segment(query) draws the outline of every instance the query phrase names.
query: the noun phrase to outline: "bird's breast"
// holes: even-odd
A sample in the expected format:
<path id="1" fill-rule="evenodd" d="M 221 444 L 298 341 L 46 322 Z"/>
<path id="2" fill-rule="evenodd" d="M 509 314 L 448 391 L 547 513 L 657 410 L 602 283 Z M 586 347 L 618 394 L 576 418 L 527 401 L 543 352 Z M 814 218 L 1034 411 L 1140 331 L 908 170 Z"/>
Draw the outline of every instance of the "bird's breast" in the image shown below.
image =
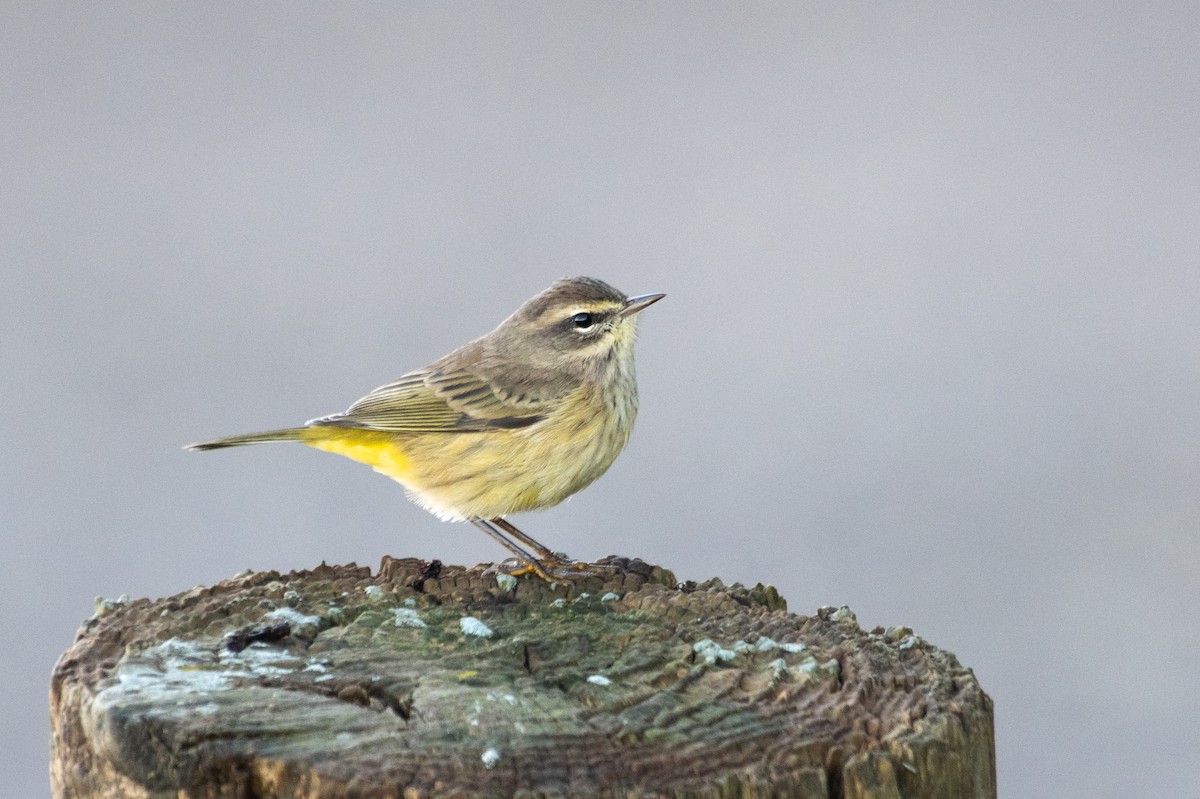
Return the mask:
<path id="1" fill-rule="evenodd" d="M 636 397 L 585 386 L 570 396 L 541 422 L 524 429 L 454 434 L 424 434 L 412 437 L 404 446 L 409 467 L 401 479 L 417 502 L 443 518 L 458 519 L 476 516 L 487 518 L 554 506 L 603 475 L 627 443 L 636 415 Z"/>
<path id="2" fill-rule="evenodd" d="M 547 414 L 545 419 L 527 428 L 470 432 L 438 432 L 400 433 L 315 426 L 305 442 L 315 448 L 338 454 L 372 466 L 375 470 L 403 484 L 416 502 L 445 520 L 458 520 L 476 516 L 486 518 L 553 506 L 593 482 L 606 471 L 628 442 L 637 411 L 636 389 L 628 385 L 584 385 Z"/>

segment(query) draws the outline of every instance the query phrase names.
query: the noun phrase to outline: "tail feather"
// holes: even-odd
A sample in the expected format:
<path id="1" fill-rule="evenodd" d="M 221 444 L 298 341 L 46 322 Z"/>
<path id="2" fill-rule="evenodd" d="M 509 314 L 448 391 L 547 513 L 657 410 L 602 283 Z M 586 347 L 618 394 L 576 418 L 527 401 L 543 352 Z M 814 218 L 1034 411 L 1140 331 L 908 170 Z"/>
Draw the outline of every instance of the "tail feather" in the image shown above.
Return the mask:
<path id="1" fill-rule="evenodd" d="M 188 444 L 183 449 L 201 451 L 261 443 L 284 441 L 298 441 L 303 439 L 308 428 L 299 427 L 232 436 L 213 440 Z"/>

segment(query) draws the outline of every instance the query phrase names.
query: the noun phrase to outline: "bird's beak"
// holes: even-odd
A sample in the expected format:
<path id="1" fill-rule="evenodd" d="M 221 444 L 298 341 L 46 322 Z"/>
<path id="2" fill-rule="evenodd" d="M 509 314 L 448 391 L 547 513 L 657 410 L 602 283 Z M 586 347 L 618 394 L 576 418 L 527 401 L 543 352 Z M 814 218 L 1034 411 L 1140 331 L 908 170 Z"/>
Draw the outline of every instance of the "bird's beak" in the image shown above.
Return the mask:
<path id="1" fill-rule="evenodd" d="M 620 312 L 620 317 L 629 317 L 634 315 L 666 296 L 664 293 L 654 293 L 627 298 L 624 302 L 624 307 Z"/>

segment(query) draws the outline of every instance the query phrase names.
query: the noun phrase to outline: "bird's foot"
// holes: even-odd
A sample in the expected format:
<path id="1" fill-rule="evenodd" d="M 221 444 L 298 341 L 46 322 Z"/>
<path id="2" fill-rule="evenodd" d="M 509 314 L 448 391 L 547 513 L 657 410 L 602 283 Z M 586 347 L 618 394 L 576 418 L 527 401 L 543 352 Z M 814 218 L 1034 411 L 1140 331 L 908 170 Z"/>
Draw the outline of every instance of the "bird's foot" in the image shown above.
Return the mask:
<path id="1" fill-rule="evenodd" d="M 546 582 L 552 584 L 563 579 L 560 575 L 553 574 L 551 570 L 545 569 L 537 559 L 528 559 L 512 557 L 497 565 L 496 571 L 515 577 L 520 577 L 532 574 Z"/>
<path id="2" fill-rule="evenodd" d="M 618 566 L 606 563 L 578 562 L 567 557 L 562 553 L 551 553 L 551 557 L 537 559 L 509 558 L 500 567 L 507 573 L 515 577 L 533 574 L 545 581 L 551 583 L 604 575 L 620 570 Z"/>

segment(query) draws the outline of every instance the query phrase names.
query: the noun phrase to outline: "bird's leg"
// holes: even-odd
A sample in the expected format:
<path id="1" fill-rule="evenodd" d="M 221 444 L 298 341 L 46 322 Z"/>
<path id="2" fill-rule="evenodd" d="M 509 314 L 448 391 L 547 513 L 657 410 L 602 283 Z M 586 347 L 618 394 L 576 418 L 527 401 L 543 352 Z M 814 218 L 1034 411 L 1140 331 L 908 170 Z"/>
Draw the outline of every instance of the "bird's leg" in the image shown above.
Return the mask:
<path id="1" fill-rule="evenodd" d="M 468 520 L 490 536 L 516 556 L 517 560 L 524 564 L 523 568 L 514 573 L 514 576 L 520 576 L 527 573 L 533 573 L 547 582 L 552 583 L 556 581 L 543 567 L 541 560 L 510 539 L 494 526 L 492 522 L 478 517 L 473 517 Z"/>
<path id="2" fill-rule="evenodd" d="M 523 532 L 502 517 L 495 517 L 489 521 L 497 527 L 538 554 L 543 560 L 558 561 L 562 560 L 561 556 Z"/>
<path id="3" fill-rule="evenodd" d="M 610 570 L 615 568 L 604 564 L 580 563 L 555 552 L 521 531 L 502 517 L 495 517 L 489 521 L 500 529 L 537 553 L 540 558 L 540 565 L 546 570 L 559 573 L 568 572 L 573 572 L 580 576 L 593 575 L 602 570 Z"/>

